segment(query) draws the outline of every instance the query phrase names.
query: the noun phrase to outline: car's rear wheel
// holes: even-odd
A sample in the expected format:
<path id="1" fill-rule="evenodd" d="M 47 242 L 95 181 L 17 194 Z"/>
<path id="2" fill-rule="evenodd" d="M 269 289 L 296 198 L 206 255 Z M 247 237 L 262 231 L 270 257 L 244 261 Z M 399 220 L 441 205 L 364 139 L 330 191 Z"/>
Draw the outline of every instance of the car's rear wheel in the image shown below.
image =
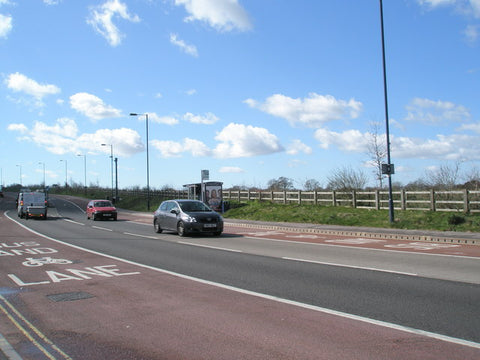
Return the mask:
<path id="1" fill-rule="evenodd" d="M 184 223 L 181 221 L 180 221 L 177 226 L 177 231 L 178 235 L 182 237 L 186 236 L 186 232 Z"/>
<path id="2" fill-rule="evenodd" d="M 163 230 L 162 229 L 160 226 L 160 224 L 159 224 L 157 219 L 155 219 L 154 222 L 154 229 L 156 233 L 162 233 Z"/>

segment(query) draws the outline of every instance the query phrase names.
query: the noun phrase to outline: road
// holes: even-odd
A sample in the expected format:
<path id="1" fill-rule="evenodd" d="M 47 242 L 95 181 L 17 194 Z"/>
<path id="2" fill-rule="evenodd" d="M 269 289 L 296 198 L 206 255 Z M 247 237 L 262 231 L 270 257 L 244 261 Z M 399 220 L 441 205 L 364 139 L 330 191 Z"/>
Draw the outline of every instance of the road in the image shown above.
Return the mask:
<path id="1" fill-rule="evenodd" d="M 1 262 L 3 277 L 0 285 L 27 316 L 40 317 L 42 305 L 53 307 L 43 299 L 38 303 L 33 302 L 34 292 L 54 293 L 53 287 L 71 287 L 78 294 L 78 282 L 89 289 L 83 292 L 114 301 L 117 314 L 139 302 L 143 310 L 127 316 L 131 326 L 155 334 L 159 323 L 152 324 L 148 319 L 162 315 L 171 322 L 168 331 L 179 336 L 166 335 L 149 341 L 163 345 L 161 350 L 152 351 L 146 334 L 136 341 L 124 340 L 136 345 L 123 350 L 121 358 L 313 358 L 350 358 L 354 359 L 391 358 L 478 358 L 480 354 L 480 319 L 478 307 L 480 296 L 480 266 L 478 246 L 433 247 L 430 252 L 406 251 L 405 242 L 362 241 L 343 236 L 322 236 L 251 229 L 229 224 L 221 237 L 196 237 L 180 238 L 174 233 L 154 234 L 150 218 L 121 212 L 118 221 L 87 221 L 82 207 L 71 201 L 53 198 L 48 221 L 20 220 L 10 211 L 0 218 L 3 229 L 11 229 L 12 235 L 2 239 L 0 251 L 13 252 L 21 242 L 34 241 L 36 246 L 18 246 L 18 256 L 4 256 L 10 263 Z M 99 331 L 88 322 L 82 325 L 73 323 L 60 325 L 64 332 L 59 341 L 72 354 L 77 354 L 80 342 L 77 333 L 86 338 Z M 24 266 L 26 258 L 49 254 L 56 258 L 60 251 L 72 264 L 47 264 L 43 267 Z M 107 345 L 127 336 L 121 331 L 114 339 L 99 341 L 89 359 L 114 350 Z M 51 319 L 53 312 L 49 319 L 36 320 L 42 323 L 55 322 L 55 328 L 44 330 L 58 339 L 58 322 Z M 110 318 L 104 322 L 104 332 L 119 333 L 118 328 L 112 329 L 116 321 Z M 25 235 L 26 231 L 8 217 L 49 238 Z M 90 299 L 71 302 L 71 312 L 80 311 Z M 149 300 L 148 294 L 160 292 L 162 299 L 159 303 Z M 89 310 L 98 319 L 102 317 L 101 306 Z M 0 203 L 4 211 L 12 208 L 8 199 Z M 166 314 L 160 304 L 166 302 L 173 311 Z M 64 312 L 60 318 L 71 318 L 73 313 Z M 115 278 L 116 282 L 100 282 L 104 278 Z M 93 318 L 87 315 L 82 323 Z M 16 344 L 17 336 L 10 343 Z"/>

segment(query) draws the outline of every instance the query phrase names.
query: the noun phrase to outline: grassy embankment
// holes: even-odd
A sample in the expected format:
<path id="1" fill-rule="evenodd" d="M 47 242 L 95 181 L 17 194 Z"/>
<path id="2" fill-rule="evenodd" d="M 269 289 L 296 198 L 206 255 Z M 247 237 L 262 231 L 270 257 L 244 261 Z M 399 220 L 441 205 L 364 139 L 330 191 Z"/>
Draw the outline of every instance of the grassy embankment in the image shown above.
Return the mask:
<path id="1" fill-rule="evenodd" d="M 372 210 L 338 206 L 338 207 L 329 206 L 286 204 L 275 204 L 265 201 L 254 201 L 246 203 L 238 203 L 231 201 L 231 209 L 224 214 L 225 218 L 265 221 L 306 223 L 351 226 L 390 228 L 418 230 L 456 231 L 469 232 L 480 232 L 480 214 L 475 213 L 419 211 L 410 210 L 406 211 L 394 210 L 395 220 L 393 224 L 390 223 L 388 210 Z M 145 212 L 147 208 L 146 199 L 142 197 L 126 196 L 116 205 L 120 208 Z M 163 199 L 152 198 L 150 202 L 150 212 L 154 211 Z M 106 196 L 104 191 L 97 194 L 90 193 L 88 198 L 102 198 Z M 84 196 L 78 192 L 77 196 Z"/>

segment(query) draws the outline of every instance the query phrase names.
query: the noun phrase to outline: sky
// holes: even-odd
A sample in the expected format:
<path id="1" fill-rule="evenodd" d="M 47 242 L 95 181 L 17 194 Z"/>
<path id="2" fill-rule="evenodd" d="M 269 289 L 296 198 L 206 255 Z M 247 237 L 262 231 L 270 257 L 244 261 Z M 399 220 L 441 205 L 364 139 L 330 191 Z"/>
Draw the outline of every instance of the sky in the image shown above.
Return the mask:
<path id="1" fill-rule="evenodd" d="M 148 159 L 149 187 L 182 189 L 182 185 L 201 181 L 201 170 L 209 170 L 209 180 L 222 181 L 225 188 L 236 186 L 265 188 L 270 180 L 286 176 L 300 190 L 307 180 L 314 179 L 324 187 L 334 173 L 347 168 L 366 173 L 371 187 L 377 185 L 368 149 L 373 135 L 385 142 L 386 126 L 380 11 L 380 1 L 374 0 L 51 0 L 0 0 L 0 172 L 2 184 L 66 184 L 112 186 L 112 157 L 118 159 L 118 188 L 146 187 Z M 392 162 L 396 169 L 391 181 L 406 185 L 445 165 L 460 164 L 465 173 L 478 167 L 480 156 L 480 0 L 383 0 L 389 134 Z"/>

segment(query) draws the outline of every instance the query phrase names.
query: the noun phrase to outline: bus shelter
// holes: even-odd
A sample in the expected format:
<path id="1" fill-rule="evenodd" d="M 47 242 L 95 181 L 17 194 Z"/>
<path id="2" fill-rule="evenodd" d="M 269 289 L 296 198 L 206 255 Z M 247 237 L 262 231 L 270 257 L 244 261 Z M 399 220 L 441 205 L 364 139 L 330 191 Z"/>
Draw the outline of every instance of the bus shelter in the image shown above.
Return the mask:
<path id="1" fill-rule="evenodd" d="M 222 186 L 223 184 L 222 182 L 212 181 L 206 181 L 206 182 L 187 184 L 183 185 L 188 191 L 188 198 L 202 201 L 208 205 L 214 210 L 218 212 L 223 212 Z"/>

